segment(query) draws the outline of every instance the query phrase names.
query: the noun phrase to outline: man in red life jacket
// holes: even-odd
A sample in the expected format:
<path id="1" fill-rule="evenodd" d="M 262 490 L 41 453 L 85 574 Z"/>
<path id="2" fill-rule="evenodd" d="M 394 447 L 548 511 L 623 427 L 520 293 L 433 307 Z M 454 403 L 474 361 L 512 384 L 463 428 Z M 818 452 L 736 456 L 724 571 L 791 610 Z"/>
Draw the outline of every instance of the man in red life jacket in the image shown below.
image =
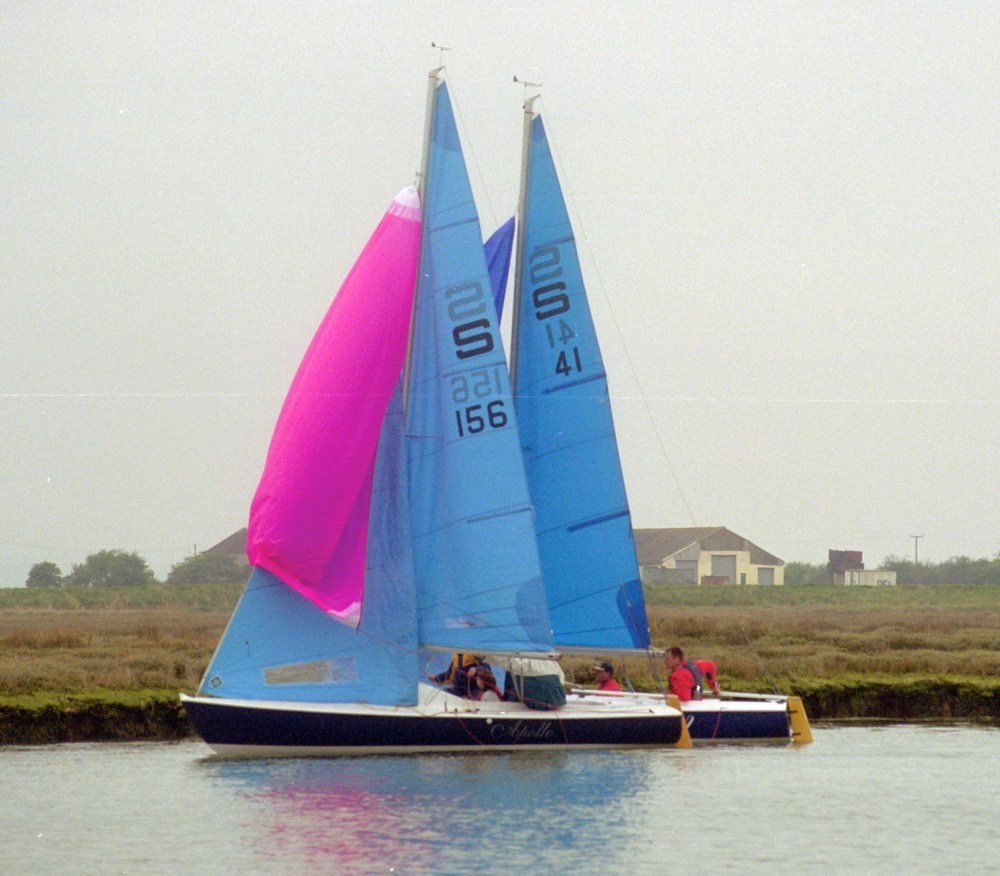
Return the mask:
<path id="1" fill-rule="evenodd" d="M 697 665 L 692 660 L 685 660 L 683 650 L 675 645 L 667 650 L 664 657 L 665 666 L 670 671 L 669 682 L 669 692 L 676 695 L 681 702 L 702 699 L 702 674 Z"/>
<path id="2" fill-rule="evenodd" d="M 612 691 L 617 692 L 622 690 L 613 676 L 613 665 L 609 662 L 603 662 L 592 667 L 595 672 L 595 679 L 598 685 L 598 691 Z"/>

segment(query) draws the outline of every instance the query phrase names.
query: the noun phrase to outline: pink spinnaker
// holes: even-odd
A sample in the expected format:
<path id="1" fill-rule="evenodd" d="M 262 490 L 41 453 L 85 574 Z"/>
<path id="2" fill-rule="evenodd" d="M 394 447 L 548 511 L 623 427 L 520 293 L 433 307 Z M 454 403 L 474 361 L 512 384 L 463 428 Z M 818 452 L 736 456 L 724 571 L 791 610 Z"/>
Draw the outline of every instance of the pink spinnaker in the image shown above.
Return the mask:
<path id="1" fill-rule="evenodd" d="M 251 504 L 247 551 L 251 564 L 263 568 L 339 620 L 357 627 L 363 599 L 368 520 L 375 457 L 381 425 L 405 358 L 420 242 L 420 212 L 417 192 L 410 187 L 397 195 L 339 290 L 303 358 L 279 415 L 258 489 Z"/>

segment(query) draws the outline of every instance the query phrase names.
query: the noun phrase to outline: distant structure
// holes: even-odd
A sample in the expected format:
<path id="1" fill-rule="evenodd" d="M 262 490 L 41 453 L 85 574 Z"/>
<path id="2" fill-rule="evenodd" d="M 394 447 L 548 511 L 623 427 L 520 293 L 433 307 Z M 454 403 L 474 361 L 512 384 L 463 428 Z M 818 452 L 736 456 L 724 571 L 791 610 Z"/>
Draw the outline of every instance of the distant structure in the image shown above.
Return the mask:
<path id="1" fill-rule="evenodd" d="M 828 571 L 830 583 L 839 584 L 844 583 L 843 579 L 846 571 L 864 570 L 863 555 L 862 551 L 835 550 L 831 548 L 828 552 Z"/>
<path id="2" fill-rule="evenodd" d="M 843 551 L 830 549 L 828 553 L 828 570 L 831 584 L 850 586 L 897 586 L 896 572 L 889 570 L 865 570 L 861 551 Z"/>
<path id="3" fill-rule="evenodd" d="M 247 528 L 242 528 L 215 545 L 207 549 L 203 553 L 217 554 L 234 557 L 242 565 L 250 565 L 247 556 L 247 540 L 248 532 Z"/>
<path id="4" fill-rule="evenodd" d="M 701 585 L 773 585 L 780 586 L 784 584 L 784 561 L 741 536 L 721 526 L 708 527 L 641 529 L 634 529 L 636 549 L 643 583 L 689 583 Z"/>

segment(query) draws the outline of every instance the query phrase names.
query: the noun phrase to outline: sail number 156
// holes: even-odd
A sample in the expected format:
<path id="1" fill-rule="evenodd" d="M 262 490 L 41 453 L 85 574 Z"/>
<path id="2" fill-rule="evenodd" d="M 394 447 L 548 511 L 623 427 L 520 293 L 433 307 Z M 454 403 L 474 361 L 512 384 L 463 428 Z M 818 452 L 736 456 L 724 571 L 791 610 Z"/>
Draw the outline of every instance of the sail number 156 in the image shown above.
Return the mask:
<path id="1" fill-rule="evenodd" d="M 501 367 L 496 366 L 488 369 L 479 369 L 451 377 L 451 390 L 452 400 L 456 407 L 454 411 L 457 433 L 460 438 L 470 434 L 476 434 L 488 429 L 499 429 L 507 425 L 508 421 L 504 398 L 495 396 L 503 396 L 503 376 Z"/>

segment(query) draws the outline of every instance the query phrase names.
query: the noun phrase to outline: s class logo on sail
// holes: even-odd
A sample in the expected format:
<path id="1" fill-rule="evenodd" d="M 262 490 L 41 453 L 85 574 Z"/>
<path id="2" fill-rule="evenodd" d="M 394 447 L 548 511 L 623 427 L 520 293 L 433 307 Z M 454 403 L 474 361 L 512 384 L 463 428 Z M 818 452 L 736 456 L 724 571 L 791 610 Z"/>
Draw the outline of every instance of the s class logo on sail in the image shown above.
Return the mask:
<path id="1" fill-rule="evenodd" d="M 487 314 L 487 304 L 491 305 L 491 300 L 485 293 L 481 283 L 474 280 L 448 288 L 444 294 L 448 304 L 448 314 L 454 325 L 452 332 L 456 356 L 460 360 L 491 352 L 494 347 L 490 321 L 482 314 Z"/>
<path id="2" fill-rule="evenodd" d="M 579 348 L 571 343 L 577 336 L 570 323 L 561 316 L 570 312 L 571 302 L 566 290 L 566 284 L 561 278 L 563 274 L 560 252 L 557 246 L 549 245 L 534 249 L 529 260 L 530 277 L 533 289 L 532 298 L 536 319 L 544 322 L 549 347 L 559 351 L 553 371 L 566 376 L 583 371 Z"/>
<path id="3" fill-rule="evenodd" d="M 456 406 L 454 413 L 458 438 L 481 433 L 488 429 L 500 429 L 507 425 L 508 417 L 505 408 L 505 398 L 508 394 L 505 369 L 498 364 L 464 372 L 450 377 L 451 400 Z M 476 279 L 449 287 L 443 294 L 448 302 L 447 313 L 453 324 L 451 335 L 457 359 L 461 361 L 490 353 L 494 350 L 493 326 L 489 317 L 493 307 L 492 298 Z"/>

